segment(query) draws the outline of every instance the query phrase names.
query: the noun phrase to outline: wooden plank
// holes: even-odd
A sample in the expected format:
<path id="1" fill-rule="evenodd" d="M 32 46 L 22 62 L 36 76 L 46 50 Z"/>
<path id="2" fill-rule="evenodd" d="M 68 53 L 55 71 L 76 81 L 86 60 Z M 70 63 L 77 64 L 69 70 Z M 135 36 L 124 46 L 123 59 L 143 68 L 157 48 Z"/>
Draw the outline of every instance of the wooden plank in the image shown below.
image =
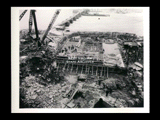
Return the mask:
<path id="1" fill-rule="evenodd" d="M 83 64 L 82 66 L 81 75 L 83 71 Z"/>
<path id="2" fill-rule="evenodd" d="M 69 65 L 71 64 L 68 64 L 67 71 L 69 71 Z"/>
<path id="3" fill-rule="evenodd" d="M 76 73 L 78 72 L 78 66 L 77 64 Z"/>
<path id="4" fill-rule="evenodd" d="M 97 68 L 96 72 L 96 76 L 99 74 L 97 73 L 98 71 L 98 66 Z"/>
<path id="5" fill-rule="evenodd" d="M 65 68 L 67 63 L 66 62 L 63 68 L 63 73 L 65 70 Z"/>
<path id="6" fill-rule="evenodd" d="M 103 67 L 102 68 L 100 77 L 101 76 L 102 76 Z"/>
<path id="7" fill-rule="evenodd" d="M 87 71 L 87 65 L 86 63 L 86 67 L 85 74 Z"/>
<path id="8" fill-rule="evenodd" d="M 73 67 L 73 63 L 72 65 L 70 73 L 71 71 L 72 73 Z"/>
<path id="9" fill-rule="evenodd" d="M 88 69 L 88 74 L 90 74 L 90 65 Z"/>

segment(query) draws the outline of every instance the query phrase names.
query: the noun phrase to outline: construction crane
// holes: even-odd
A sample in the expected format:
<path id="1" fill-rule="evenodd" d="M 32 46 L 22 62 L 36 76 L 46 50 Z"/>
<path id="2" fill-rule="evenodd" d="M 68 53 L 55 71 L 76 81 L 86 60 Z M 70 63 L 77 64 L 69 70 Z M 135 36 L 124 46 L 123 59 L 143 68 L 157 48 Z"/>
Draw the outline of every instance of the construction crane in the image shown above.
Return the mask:
<path id="1" fill-rule="evenodd" d="M 36 10 L 30 10 L 29 24 L 29 30 L 27 36 L 30 40 L 31 37 L 32 39 L 31 34 L 33 22 L 34 20 L 34 24 L 36 37 L 34 40 L 35 40 L 37 45 L 36 45 L 38 49 L 41 45 L 40 40 L 38 33 L 39 34 L 37 25 L 36 16 L 35 14 Z M 19 22 L 21 20 L 27 11 L 28 10 L 23 11 L 22 13 L 19 17 Z M 21 52 L 27 49 L 28 48 L 24 48 Z M 33 46 L 34 44 L 33 43 L 29 46 Z"/>
<path id="2" fill-rule="evenodd" d="M 19 22 L 21 20 L 27 11 L 28 10 L 24 10 L 20 16 L 19 17 Z"/>
<path id="3" fill-rule="evenodd" d="M 29 24 L 29 32 L 27 33 L 31 34 L 32 27 L 32 23 L 33 19 L 32 20 L 33 16 L 32 18 L 33 14 L 32 16 L 32 11 L 30 11 Z"/>
<path id="4" fill-rule="evenodd" d="M 35 12 L 37 10 L 31 10 L 30 16 L 32 20 L 32 16 L 33 17 L 35 29 L 36 36 L 36 40 L 39 41 L 40 39 L 38 33 L 39 35 L 37 24 Z M 30 28 L 29 26 L 29 32 L 31 32 L 32 28 L 32 21 L 30 21 L 29 24 Z M 30 24 L 30 22 L 31 22 L 31 23 Z"/>
<path id="5" fill-rule="evenodd" d="M 28 35 L 30 35 L 31 34 L 33 21 L 34 19 L 34 23 L 36 36 L 35 40 L 39 40 L 40 39 L 38 35 L 38 29 L 37 25 L 36 16 L 35 14 L 36 10 L 30 10 L 29 24 L 29 30 Z M 27 11 L 28 10 L 24 10 L 20 16 L 19 17 L 19 22 L 21 20 Z"/>
<path id="6" fill-rule="evenodd" d="M 32 27 L 33 23 L 33 19 L 34 21 L 35 30 L 36 38 L 33 40 L 36 40 L 37 44 L 37 48 L 38 48 L 42 45 L 40 44 L 44 44 L 44 41 L 46 37 L 48 34 L 48 33 L 52 27 L 56 19 L 60 12 L 59 8 L 58 11 L 57 9 L 52 19 L 51 20 L 50 24 L 49 25 L 42 38 L 42 40 L 40 40 L 39 35 L 37 34 L 39 34 L 37 25 L 36 16 L 35 14 L 36 10 L 30 10 L 29 25 L 29 29 L 28 36 L 31 36 Z M 20 16 L 19 17 L 19 22 L 21 20 L 27 11 L 28 10 L 24 10 Z"/>
<path id="7" fill-rule="evenodd" d="M 57 9 L 52 19 L 51 20 L 51 21 L 49 25 L 42 38 L 42 41 L 41 41 L 44 45 L 44 41 L 45 39 L 48 34 L 48 33 L 52 27 L 56 19 L 60 12 L 59 8 L 58 11 Z"/>

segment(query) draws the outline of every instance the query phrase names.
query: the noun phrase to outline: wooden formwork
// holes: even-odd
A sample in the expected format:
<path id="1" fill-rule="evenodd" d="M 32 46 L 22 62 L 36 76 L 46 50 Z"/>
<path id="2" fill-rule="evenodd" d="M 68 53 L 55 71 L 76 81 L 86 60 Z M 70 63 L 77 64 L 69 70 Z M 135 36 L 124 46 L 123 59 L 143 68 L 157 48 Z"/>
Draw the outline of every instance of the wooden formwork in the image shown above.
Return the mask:
<path id="1" fill-rule="evenodd" d="M 81 64 L 65 63 L 57 63 L 57 71 L 60 72 L 62 71 L 63 72 L 75 73 L 84 74 L 94 75 L 102 77 L 107 77 L 108 79 L 108 67 L 106 66 L 102 66 L 104 65 L 99 66 L 88 64 L 90 65 L 86 64 Z"/>

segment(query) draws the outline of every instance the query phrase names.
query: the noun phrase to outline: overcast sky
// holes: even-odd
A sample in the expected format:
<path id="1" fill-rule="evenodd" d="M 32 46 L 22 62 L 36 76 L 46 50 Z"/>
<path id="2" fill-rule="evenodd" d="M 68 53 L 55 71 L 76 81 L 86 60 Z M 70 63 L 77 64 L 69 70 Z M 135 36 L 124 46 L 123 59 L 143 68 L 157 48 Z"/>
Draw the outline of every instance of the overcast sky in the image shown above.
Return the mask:
<path id="1" fill-rule="evenodd" d="M 37 9 L 35 13 L 36 13 L 36 17 L 38 29 L 43 30 L 47 29 L 48 26 L 51 20 L 51 19 L 55 13 L 56 9 L 45 10 L 41 10 Z M 54 24 L 55 26 L 58 22 L 59 23 L 69 17 L 73 15 L 72 10 L 70 9 L 62 9 L 60 12 L 60 13 L 57 18 Z M 28 10 L 21 20 L 20 23 L 20 29 L 28 29 L 29 23 L 29 17 L 30 11 Z M 23 11 L 25 10 L 20 10 L 19 12 L 19 16 Z"/>
<path id="2" fill-rule="evenodd" d="M 70 26 L 70 30 L 73 31 L 95 31 L 95 30 L 107 32 L 107 31 L 114 32 L 125 32 L 134 33 L 139 35 L 143 35 L 143 9 L 131 8 L 114 8 L 96 9 L 95 7 L 95 10 L 99 10 L 104 12 L 102 14 L 106 13 L 111 15 L 111 17 L 107 17 L 103 18 L 103 16 L 98 22 L 96 18 L 97 17 L 84 17 L 80 19 L 79 19 L 72 24 Z M 56 9 L 50 8 L 44 9 L 36 8 L 36 18 L 37 22 L 38 30 L 46 30 L 52 18 L 55 13 Z M 75 7 L 75 8 L 71 9 L 73 8 L 62 8 L 55 22 L 53 25 L 54 26 L 73 15 L 73 9 L 79 9 Z M 19 25 L 20 30 L 23 29 L 28 29 L 29 27 L 29 19 L 30 9 L 27 9 L 28 10 L 21 20 L 20 23 L 20 27 Z M 19 10 L 19 16 L 25 9 L 25 8 Z M 119 12 L 120 11 L 127 13 L 128 14 L 118 14 Z M 34 30 L 34 25 L 32 27 Z"/>

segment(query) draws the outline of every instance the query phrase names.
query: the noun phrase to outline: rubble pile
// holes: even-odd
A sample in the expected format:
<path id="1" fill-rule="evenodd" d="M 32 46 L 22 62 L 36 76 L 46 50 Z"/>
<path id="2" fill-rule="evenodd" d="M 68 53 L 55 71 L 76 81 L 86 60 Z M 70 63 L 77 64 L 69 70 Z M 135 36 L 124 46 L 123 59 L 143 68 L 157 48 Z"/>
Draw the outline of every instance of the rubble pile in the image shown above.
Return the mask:
<path id="1" fill-rule="evenodd" d="M 139 104 L 142 100 L 136 96 L 132 96 L 128 91 L 130 90 L 125 86 L 124 88 L 124 85 L 121 89 L 117 88 L 114 88 L 106 97 L 106 92 L 107 88 L 103 88 L 95 82 L 93 80 L 92 84 L 89 80 L 89 82 L 85 81 L 86 82 L 78 81 L 75 83 L 66 80 L 60 81 L 60 82 L 56 84 L 50 83 L 46 85 L 39 84 L 40 78 L 36 77 L 32 75 L 30 75 L 24 79 L 21 83 L 20 88 L 20 96 L 21 100 L 23 103 L 23 105 L 26 105 L 31 108 L 93 108 L 100 98 L 101 98 L 111 106 L 120 108 L 121 107 L 132 107 Z M 121 84 L 120 80 L 116 80 L 114 81 L 118 81 L 113 84 Z M 110 81 L 108 85 L 108 86 L 112 86 Z M 113 89 L 111 88 L 109 89 L 108 87 L 108 90 Z"/>
<path id="2" fill-rule="evenodd" d="M 69 91 L 70 83 L 65 82 L 56 84 L 50 84 L 46 86 L 42 85 L 37 82 L 39 79 L 34 76 L 30 75 L 29 76 L 25 78 L 22 82 L 20 86 L 20 97 L 23 102 L 23 104 L 30 106 L 28 107 L 39 108 L 60 108 L 61 106 L 62 95 Z"/>

